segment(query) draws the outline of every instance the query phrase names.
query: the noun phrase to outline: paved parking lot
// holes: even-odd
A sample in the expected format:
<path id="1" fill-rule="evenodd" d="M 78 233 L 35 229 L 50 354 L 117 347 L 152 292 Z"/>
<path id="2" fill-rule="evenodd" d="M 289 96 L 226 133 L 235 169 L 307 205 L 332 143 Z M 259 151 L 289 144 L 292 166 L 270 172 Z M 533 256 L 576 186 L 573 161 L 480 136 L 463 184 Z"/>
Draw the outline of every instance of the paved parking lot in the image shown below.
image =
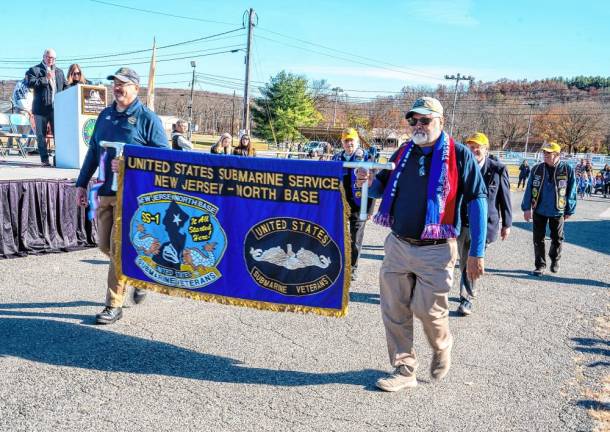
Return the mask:
<path id="1" fill-rule="evenodd" d="M 378 271 L 382 260 L 385 229 L 368 223 L 360 279 L 351 287 L 349 315 L 343 319 L 253 310 L 151 294 L 143 304 L 126 309 L 124 318 L 113 326 L 95 326 L 93 317 L 102 307 L 107 259 L 94 249 L 0 261 L 0 431 L 78 431 L 109 430 L 165 431 L 187 430 L 260 431 L 360 431 L 520 431 L 594 430 L 590 409 L 597 416 L 608 412 L 608 400 L 604 400 L 602 383 L 609 370 L 608 290 L 610 279 L 610 200 L 595 198 L 578 204 L 577 216 L 566 223 L 566 241 L 561 273 L 537 279 L 529 275 L 534 263 L 530 228 L 518 211 L 510 240 L 492 245 L 488 250 L 487 271 L 473 316 L 467 318 L 457 317 L 457 289 L 452 293 L 450 325 L 455 336 L 453 366 L 447 378 L 438 384 L 431 383 L 428 370 L 431 355 L 420 326 L 416 325 L 416 346 L 420 360 L 419 387 L 390 395 L 374 389 L 375 380 L 390 370 L 379 309 Z M 516 209 L 521 194 L 514 195 Z"/>

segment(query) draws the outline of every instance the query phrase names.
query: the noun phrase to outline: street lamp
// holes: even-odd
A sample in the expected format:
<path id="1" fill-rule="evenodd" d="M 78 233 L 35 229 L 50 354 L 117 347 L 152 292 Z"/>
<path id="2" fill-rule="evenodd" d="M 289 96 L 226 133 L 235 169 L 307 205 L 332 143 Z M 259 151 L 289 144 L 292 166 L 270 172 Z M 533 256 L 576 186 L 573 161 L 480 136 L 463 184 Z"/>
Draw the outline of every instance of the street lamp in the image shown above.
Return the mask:
<path id="1" fill-rule="evenodd" d="M 191 59 L 190 64 L 193 69 L 192 76 L 190 96 L 189 109 L 189 122 L 188 139 L 190 140 L 192 136 L 193 123 L 192 125 L 193 118 L 192 116 L 193 110 L 193 97 L 195 77 L 196 65 L 196 61 L 192 60 Z"/>

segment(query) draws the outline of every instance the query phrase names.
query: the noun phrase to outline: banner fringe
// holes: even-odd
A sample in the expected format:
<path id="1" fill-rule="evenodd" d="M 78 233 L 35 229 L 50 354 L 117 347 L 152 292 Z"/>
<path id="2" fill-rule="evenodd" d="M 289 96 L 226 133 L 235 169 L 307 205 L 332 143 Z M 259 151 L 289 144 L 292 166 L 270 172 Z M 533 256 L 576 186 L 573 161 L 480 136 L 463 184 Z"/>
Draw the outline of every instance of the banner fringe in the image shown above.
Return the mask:
<path id="1" fill-rule="evenodd" d="M 180 297 L 217 303 L 226 305 L 246 307 L 277 312 L 312 313 L 322 316 L 341 318 L 346 316 L 348 311 L 349 291 L 351 280 L 351 244 L 349 228 L 349 206 L 346 199 L 345 191 L 341 182 L 340 189 L 343 207 L 344 229 L 344 270 L 343 291 L 341 309 L 324 308 L 299 305 L 275 303 L 254 300 L 250 300 L 193 291 L 180 288 L 168 287 L 150 282 L 146 282 L 131 278 L 123 274 L 121 262 L 122 232 L 123 185 L 125 166 L 125 157 L 121 156 L 119 165 L 117 198 L 115 214 L 114 237 L 115 244 L 112 259 L 115 266 L 118 282 L 137 288 L 144 289 L 175 297 Z"/>

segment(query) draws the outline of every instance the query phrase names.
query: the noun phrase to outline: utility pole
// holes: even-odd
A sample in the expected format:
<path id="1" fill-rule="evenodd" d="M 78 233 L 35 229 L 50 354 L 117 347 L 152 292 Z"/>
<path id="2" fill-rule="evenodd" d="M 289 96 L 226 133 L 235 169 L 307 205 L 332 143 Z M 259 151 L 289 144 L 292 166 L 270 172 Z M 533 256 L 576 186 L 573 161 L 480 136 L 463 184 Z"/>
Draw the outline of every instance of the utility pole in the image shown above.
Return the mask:
<path id="1" fill-rule="evenodd" d="M 248 21 L 248 29 L 247 50 L 245 60 L 245 72 L 244 95 L 244 104 L 242 124 L 242 129 L 249 133 L 250 120 L 249 97 L 249 82 L 250 68 L 251 50 L 253 33 L 255 12 L 253 8 L 250 8 L 248 14 L 249 14 Z"/>
<path id="2" fill-rule="evenodd" d="M 454 119 L 456 107 L 458 90 L 459 82 L 462 81 L 468 81 L 473 82 L 475 78 L 471 76 L 463 76 L 458 72 L 457 76 L 453 75 L 449 76 L 450 75 L 445 75 L 445 79 L 450 80 L 455 80 L 456 82 L 454 94 L 454 98 L 452 112 L 450 130 L 450 136 L 453 136 Z"/>
<path id="3" fill-rule="evenodd" d="M 344 90 L 339 87 L 335 87 L 332 89 L 331 90 L 335 92 L 334 108 L 333 115 L 333 128 L 335 127 L 336 119 L 337 106 L 338 100 L 338 96 L 339 92 L 344 92 L 342 91 Z"/>
<path id="4" fill-rule="evenodd" d="M 233 94 L 232 105 L 231 125 L 231 145 L 233 146 L 234 133 L 235 115 L 235 99 L 236 93 L 234 90 Z"/>
<path id="5" fill-rule="evenodd" d="M 190 96 L 189 109 L 189 124 L 188 139 L 190 140 L 192 136 L 193 122 L 193 116 L 192 118 L 193 110 L 193 97 L 195 78 L 196 63 L 193 59 L 190 63 L 190 64 L 193 69 L 192 76 Z"/>
<path id="6" fill-rule="evenodd" d="M 528 148 L 529 138 L 531 127 L 533 106 L 536 104 L 532 102 L 528 103 L 530 107 L 528 124 L 526 136 L 525 147 L 525 152 L 527 155 Z"/>

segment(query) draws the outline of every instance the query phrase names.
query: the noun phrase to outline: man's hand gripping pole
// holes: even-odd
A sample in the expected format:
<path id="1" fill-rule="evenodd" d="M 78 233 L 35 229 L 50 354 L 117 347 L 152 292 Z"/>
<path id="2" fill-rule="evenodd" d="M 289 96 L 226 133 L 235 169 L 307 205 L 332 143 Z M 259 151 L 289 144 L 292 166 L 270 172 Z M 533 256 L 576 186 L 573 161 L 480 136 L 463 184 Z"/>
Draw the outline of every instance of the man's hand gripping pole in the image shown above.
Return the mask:
<path id="1" fill-rule="evenodd" d="M 107 149 L 110 148 L 114 148 L 116 152 L 115 158 L 119 158 L 122 156 L 125 143 L 106 141 L 101 141 L 100 144 L 103 147 Z M 118 178 L 117 173 L 113 173 L 113 177 L 111 189 L 116 192 L 118 189 Z"/>
<path id="2" fill-rule="evenodd" d="M 368 178 L 370 170 L 374 170 L 387 169 L 392 170 L 395 168 L 395 164 L 392 162 L 385 163 L 365 162 L 343 162 L 343 168 L 364 169 L 366 172 L 367 179 Z M 361 201 L 360 211 L 359 218 L 362 222 L 368 219 L 368 189 L 369 187 L 368 180 L 363 182 L 362 186 Z"/>

